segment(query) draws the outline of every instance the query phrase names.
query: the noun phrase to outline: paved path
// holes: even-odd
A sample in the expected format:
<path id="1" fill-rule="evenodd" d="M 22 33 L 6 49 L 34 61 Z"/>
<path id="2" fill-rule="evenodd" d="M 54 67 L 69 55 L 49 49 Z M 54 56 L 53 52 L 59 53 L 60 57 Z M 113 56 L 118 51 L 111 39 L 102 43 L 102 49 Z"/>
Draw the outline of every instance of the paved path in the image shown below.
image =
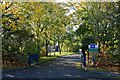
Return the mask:
<path id="1" fill-rule="evenodd" d="M 2 76 L 4 78 L 81 78 L 90 79 L 94 79 L 96 78 L 100 80 L 101 79 L 109 79 L 107 78 L 111 79 L 116 80 L 114 79 L 119 79 L 118 77 L 109 75 L 110 74 L 102 74 L 90 71 L 86 71 L 79 66 L 80 67 L 76 67 L 76 65 L 80 65 L 80 61 L 79 54 L 73 54 L 75 55 L 71 55 L 58 58 L 42 66 L 40 66 L 29 68 L 23 70 L 19 70 L 11 72 L 3 73 Z"/>

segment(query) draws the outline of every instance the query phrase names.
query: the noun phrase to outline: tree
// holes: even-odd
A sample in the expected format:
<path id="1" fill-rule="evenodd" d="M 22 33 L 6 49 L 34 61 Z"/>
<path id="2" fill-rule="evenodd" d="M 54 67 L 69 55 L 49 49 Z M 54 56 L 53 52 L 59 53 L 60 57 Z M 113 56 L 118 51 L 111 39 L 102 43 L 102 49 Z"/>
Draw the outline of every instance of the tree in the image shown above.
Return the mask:
<path id="1" fill-rule="evenodd" d="M 104 54 L 113 55 L 111 54 L 117 55 L 116 52 L 116 51 L 118 48 L 118 44 L 117 44 L 119 40 L 118 41 L 118 36 L 119 32 L 117 28 L 116 27 L 117 25 L 115 24 L 120 22 L 116 21 L 115 20 L 115 16 L 119 15 L 117 14 L 119 13 L 115 10 L 118 10 L 118 6 L 117 4 L 119 3 L 92 3 L 89 2 L 85 3 L 79 7 L 76 13 L 78 13 L 75 15 L 79 18 L 77 19 L 82 19 L 81 23 L 80 21 L 80 25 L 78 29 L 77 31 L 76 29 L 76 34 L 80 36 L 81 38 L 83 34 L 84 35 L 83 38 L 87 36 L 93 36 L 96 43 L 98 43 L 100 47 L 101 51 L 101 53 L 106 53 Z M 113 57 L 112 55 L 111 57 Z"/>
<path id="2" fill-rule="evenodd" d="M 22 59 L 20 58 L 23 57 L 23 55 L 24 49 L 23 51 L 25 44 L 24 45 L 25 41 L 29 39 L 28 36 L 29 38 L 29 33 L 25 30 L 21 24 L 25 23 L 24 22 L 24 18 L 21 16 L 23 16 L 20 11 L 21 11 L 21 8 L 18 3 L 13 3 L 7 2 L 9 3 L 5 2 L 7 3 L 1 3 L 2 14 L 2 18 L 1 23 L 2 21 L 2 27 L 0 29 L 2 29 L 2 35 L 1 33 L 2 39 L 2 44 L 3 62 L 5 61 L 6 64 L 10 65 L 8 64 L 12 63 L 11 64 L 15 65 L 17 63 L 21 62 Z M 10 63 L 6 63 L 6 62 L 8 62 Z M 10 61 L 7 61 L 8 60 Z"/>

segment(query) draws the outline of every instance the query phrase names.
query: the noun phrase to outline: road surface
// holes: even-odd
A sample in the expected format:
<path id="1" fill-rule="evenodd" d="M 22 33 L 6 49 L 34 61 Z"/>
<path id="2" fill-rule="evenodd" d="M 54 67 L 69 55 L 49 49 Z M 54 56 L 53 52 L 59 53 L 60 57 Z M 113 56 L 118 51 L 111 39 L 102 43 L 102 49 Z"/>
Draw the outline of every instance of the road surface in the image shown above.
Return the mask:
<path id="1" fill-rule="evenodd" d="M 3 80 L 7 78 L 20 78 L 22 79 L 27 78 L 31 79 L 29 78 L 34 79 L 32 78 L 36 79 L 34 78 L 38 79 L 45 78 L 47 79 L 48 77 L 48 79 L 52 78 L 56 79 L 61 78 L 70 78 L 75 79 L 73 78 L 79 79 L 83 78 L 88 79 L 96 79 L 100 80 L 104 79 L 119 80 L 119 78 L 115 76 L 112 76 L 108 74 L 102 74 L 98 72 L 98 73 L 82 69 L 80 65 L 80 55 L 78 54 L 73 54 L 75 55 L 70 55 L 61 57 L 47 63 L 47 64 L 40 66 L 39 65 L 35 67 L 27 68 L 28 69 L 19 70 L 8 72 L 2 74 Z"/>

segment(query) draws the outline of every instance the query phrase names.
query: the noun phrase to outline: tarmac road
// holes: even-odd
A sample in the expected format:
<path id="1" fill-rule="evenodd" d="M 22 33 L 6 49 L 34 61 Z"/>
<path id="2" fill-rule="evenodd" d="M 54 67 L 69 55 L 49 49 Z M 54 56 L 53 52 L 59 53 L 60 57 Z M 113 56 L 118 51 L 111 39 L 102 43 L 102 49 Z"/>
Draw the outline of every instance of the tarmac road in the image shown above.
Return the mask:
<path id="1" fill-rule="evenodd" d="M 76 79 L 87 79 L 91 80 L 96 79 L 94 80 L 98 79 L 100 80 L 104 79 L 107 80 L 105 79 L 113 80 L 111 79 L 116 80 L 114 79 L 119 80 L 120 76 L 119 77 L 119 78 L 116 76 L 111 75 L 104 72 L 102 73 L 97 71 L 95 72 L 90 71 L 82 69 L 81 66 L 77 67 L 76 65 L 80 65 L 80 55 L 78 54 L 74 54 L 72 55 L 64 56 L 56 59 L 47 63 L 47 64 L 41 66 L 39 65 L 35 67 L 23 69 L 24 70 L 18 70 L 5 73 L 2 74 L 3 80 L 6 79 L 11 78 L 30 79 L 43 79 L 41 78 L 52 79 L 50 80 L 55 79 L 53 80 L 57 79 L 56 80 L 59 78 L 64 79 L 64 78 L 68 79 L 66 78 L 70 79 L 70 78 L 75 80 Z M 104 73 L 106 74 L 103 74 Z"/>

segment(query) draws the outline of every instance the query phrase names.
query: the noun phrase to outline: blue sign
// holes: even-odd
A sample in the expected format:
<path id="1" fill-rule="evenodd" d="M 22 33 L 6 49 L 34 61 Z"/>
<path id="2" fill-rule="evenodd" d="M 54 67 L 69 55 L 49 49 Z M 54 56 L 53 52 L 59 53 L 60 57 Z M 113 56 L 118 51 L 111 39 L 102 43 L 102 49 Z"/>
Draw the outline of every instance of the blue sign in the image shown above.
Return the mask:
<path id="1" fill-rule="evenodd" d="M 95 44 L 93 44 L 89 46 L 91 47 L 89 48 L 95 48 Z"/>
<path id="2" fill-rule="evenodd" d="M 87 48 L 92 49 L 96 49 L 94 48 L 98 49 L 98 45 L 94 44 L 91 44 L 87 46 L 89 47 Z"/>
<path id="3" fill-rule="evenodd" d="M 89 52 L 98 52 L 98 45 L 94 44 L 90 44 L 89 46 L 88 44 Z"/>

